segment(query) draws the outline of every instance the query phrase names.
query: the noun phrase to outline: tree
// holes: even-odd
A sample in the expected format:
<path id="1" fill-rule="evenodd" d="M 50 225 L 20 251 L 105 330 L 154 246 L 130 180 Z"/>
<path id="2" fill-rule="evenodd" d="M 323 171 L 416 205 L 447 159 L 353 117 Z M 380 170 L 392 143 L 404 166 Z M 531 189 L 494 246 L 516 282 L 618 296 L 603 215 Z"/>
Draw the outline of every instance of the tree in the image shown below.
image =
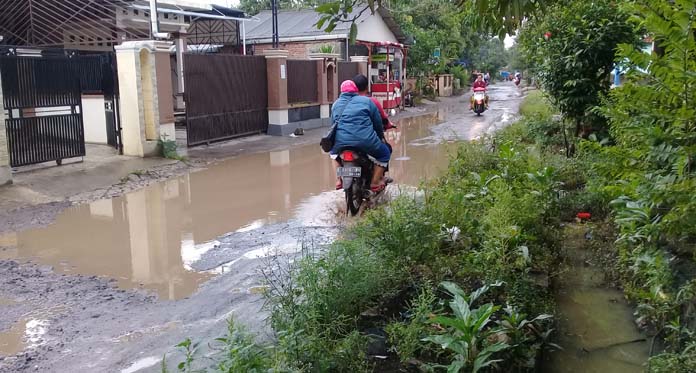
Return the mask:
<path id="1" fill-rule="evenodd" d="M 600 98 L 608 92 L 611 84 L 609 77 L 614 65 L 618 45 L 626 43 L 632 45 L 638 44 L 639 35 L 632 25 L 627 22 L 629 15 L 613 0 L 597 0 L 591 2 L 576 0 L 568 4 L 560 4 L 549 9 L 543 18 L 535 18 L 523 27 L 518 40 L 542 86 L 565 117 L 575 123 L 575 136 L 588 137 L 593 131 L 605 129 L 605 119 L 592 110 L 600 103 Z"/>
<path id="2" fill-rule="evenodd" d="M 523 19 L 532 17 L 547 6 L 556 3 L 556 0 L 445 0 L 450 4 L 470 15 L 469 24 L 480 31 L 497 35 L 502 39 L 506 33 L 511 35 L 520 27 Z M 318 24 L 318 28 L 330 31 L 340 22 L 350 22 L 354 24 L 357 18 L 349 16 L 354 10 L 374 12 L 378 6 L 386 6 L 391 7 L 401 0 L 327 0 L 321 5 L 317 7 L 317 11 L 323 15 Z M 427 16 L 423 12 L 420 16 Z"/>
<path id="3" fill-rule="evenodd" d="M 465 15 L 455 4 L 448 0 L 402 0 L 390 2 L 390 10 L 405 33 L 414 37 L 415 43 L 409 50 L 409 68 L 414 75 L 421 73 L 428 73 L 439 66 L 445 66 L 450 62 L 460 58 L 462 51 L 471 43 L 470 33 L 464 23 Z M 439 61 L 433 60 L 433 52 L 438 48 L 442 51 Z"/>
<path id="4" fill-rule="evenodd" d="M 471 63 L 477 70 L 485 72 L 486 71 L 491 72 L 494 74 L 509 63 L 509 52 L 505 49 L 504 42 L 497 37 L 492 38 L 487 38 L 478 48 L 468 51 L 468 56 Z"/>

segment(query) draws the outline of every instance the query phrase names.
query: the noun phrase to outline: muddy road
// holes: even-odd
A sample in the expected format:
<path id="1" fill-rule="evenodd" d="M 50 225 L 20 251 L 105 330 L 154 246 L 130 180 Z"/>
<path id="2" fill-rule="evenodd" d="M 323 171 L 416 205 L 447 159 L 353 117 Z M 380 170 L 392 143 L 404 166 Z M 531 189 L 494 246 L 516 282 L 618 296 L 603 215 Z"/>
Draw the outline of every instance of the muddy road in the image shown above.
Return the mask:
<path id="1" fill-rule="evenodd" d="M 171 363 L 179 360 L 172 346 L 187 338 L 206 342 L 224 334 L 230 316 L 267 339 L 273 338 L 265 323 L 261 295 L 263 280 L 258 268 L 268 264 L 269 255 L 294 256 L 302 245 L 318 247 L 332 241 L 346 223 L 342 193 L 333 191 L 335 182 L 332 165 L 316 144 L 286 150 L 242 156 L 216 164 L 206 169 L 173 178 L 112 198 L 64 208 L 49 225 L 0 235 L 0 371 L 83 372 L 137 372 L 158 371 L 162 355 L 167 353 Z M 435 112 L 397 120 L 398 129 L 387 134 L 394 150 L 390 173 L 397 183 L 389 187 L 392 195 L 437 175 L 447 164 L 448 154 L 458 142 L 475 139 L 513 122 L 522 95 L 510 82 L 491 86 L 491 110 L 478 117 L 468 111 L 468 102 L 464 97 L 441 106 Z"/>

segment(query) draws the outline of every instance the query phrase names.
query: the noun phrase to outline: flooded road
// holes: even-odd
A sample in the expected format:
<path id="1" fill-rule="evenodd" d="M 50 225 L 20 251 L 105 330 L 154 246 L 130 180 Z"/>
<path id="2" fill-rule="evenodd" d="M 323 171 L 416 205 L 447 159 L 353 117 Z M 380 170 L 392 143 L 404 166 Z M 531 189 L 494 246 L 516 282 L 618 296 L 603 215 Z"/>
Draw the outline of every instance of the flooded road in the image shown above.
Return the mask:
<path id="1" fill-rule="evenodd" d="M 279 151 L 246 155 L 118 197 L 72 207 L 62 212 L 50 226 L 0 235 L 0 293 L 0 370 L 34 370 L 62 364 L 70 372 L 155 369 L 163 353 L 188 336 L 201 339 L 217 337 L 224 329 L 225 320 L 231 315 L 256 330 L 264 330 L 258 287 L 262 284 L 257 272 L 265 256 L 277 252 L 295 253 L 303 241 L 330 242 L 344 224 L 343 194 L 334 191 L 335 177 L 331 162 L 316 144 Z M 511 84 L 492 88 L 492 110 L 479 117 L 468 112 L 468 102 L 462 98 L 432 113 L 396 120 L 398 128 L 386 134 L 395 151 L 389 172 L 399 185 L 418 186 L 420 182 L 438 175 L 447 164 L 448 156 L 458 141 L 474 139 L 510 123 L 517 112 L 521 95 Z"/>

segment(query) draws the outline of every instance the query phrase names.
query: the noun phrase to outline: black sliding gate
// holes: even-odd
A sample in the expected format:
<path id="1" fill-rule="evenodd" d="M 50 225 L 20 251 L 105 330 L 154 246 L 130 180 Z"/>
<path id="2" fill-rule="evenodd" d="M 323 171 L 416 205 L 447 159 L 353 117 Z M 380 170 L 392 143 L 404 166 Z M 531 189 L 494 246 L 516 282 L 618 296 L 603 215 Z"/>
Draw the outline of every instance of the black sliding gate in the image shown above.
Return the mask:
<path id="1" fill-rule="evenodd" d="M 62 52 L 54 55 L 46 54 L 31 56 L 19 56 L 14 53 L 4 51 L 0 58 L 0 76 L 5 114 L 6 131 L 9 148 L 11 168 L 52 161 L 60 165 L 63 159 L 85 156 L 85 149 L 82 98 L 83 93 L 103 93 L 106 104 L 107 128 L 110 124 L 112 130 L 108 131 L 109 143 L 114 146 L 118 146 L 119 134 L 117 117 L 115 112 L 116 96 L 115 68 L 112 54 L 79 56 L 73 53 Z"/>

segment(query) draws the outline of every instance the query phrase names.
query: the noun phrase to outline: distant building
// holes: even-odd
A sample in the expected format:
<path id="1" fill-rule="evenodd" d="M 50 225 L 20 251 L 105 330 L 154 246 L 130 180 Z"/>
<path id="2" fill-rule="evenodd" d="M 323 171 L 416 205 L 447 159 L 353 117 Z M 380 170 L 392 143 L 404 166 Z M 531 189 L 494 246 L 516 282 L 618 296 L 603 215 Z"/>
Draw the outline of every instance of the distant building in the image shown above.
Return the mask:
<path id="1" fill-rule="evenodd" d="M 318 51 L 322 46 L 329 45 L 333 46 L 335 52 L 341 55 L 343 60 L 347 60 L 349 55 L 367 55 L 367 49 L 359 46 L 355 47 L 349 45 L 350 22 L 338 23 L 333 31 L 328 33 L 323 30 L 318 29 L 316 25 L 320 18 L 320 14 L 311 9 L 306 10 L 290 10 L 278 12 L 279 36 L 280 48 L 288 50 L 291 58 L 308 58 L 309 53 Z M 368 11 L 364 12 L 358 19 L 357 23 L 358 27 L 357 42 L 381 42 L 404 43 L 406 38 L 402 31 L 390 13 L 386 8 L 380 7 L 372 14 Z M 268 10 L 260 13 L 256 16 L 261 22 L 247 24 L 246 39 L 248 51 L 254 54 L 261 54 L 263 50 L 272 49 L 272 12 Z M 359 14 L 355 11 L 353 15 Z"/>

